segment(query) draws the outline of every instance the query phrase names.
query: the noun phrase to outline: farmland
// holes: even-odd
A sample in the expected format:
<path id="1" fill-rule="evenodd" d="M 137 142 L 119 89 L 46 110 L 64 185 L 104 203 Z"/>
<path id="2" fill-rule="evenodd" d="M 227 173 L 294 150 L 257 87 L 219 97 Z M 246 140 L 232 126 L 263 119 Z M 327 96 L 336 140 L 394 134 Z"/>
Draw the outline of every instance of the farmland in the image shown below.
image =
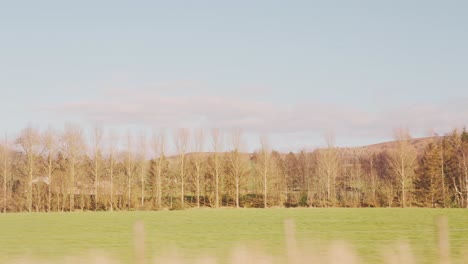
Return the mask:
<path id="1" fill-rule="evenodd" d="M 297 244 L 320 254 L 333 241 L 345 241 L 363 263 L 378 263 L 383 257 L 382 253 L 401 243 L 408 245 L 416 260 L 426 263 L 435 262 L 437 255 L 437 241 L 435 220 L 437 216 L 444 215 L 448 217 L 450 234 L 450 251 L 455 263 L 461 263 L 460 256 L 467 250 L 468 232 L 468 209 L 401 209 L 381 208 L 357 209 L 335 208 L 304 208 L 299 209 L 196 209 L 180 211 L 124 212 L 31 213 L 0 214 L 0 262 L 11 261 L 25 256 L 48 261 L 59 260 L 67 256 L 81 256 L 87 254 L 103 254 L 124 263 L 131 263 L 133 259 L 133 224 L 140 219 L 144 223 L 145 231 L 146 257 L 148 261 L 157 256 L 176 250 L 178 256 L 189 262 L 202 256 L 210 256 L 221 260 L 227 259 L 236 247 L 258 248 L 267 254 L 280 259 L 285 256 L 284 220 L 291 219 L 295 222 Z"/>

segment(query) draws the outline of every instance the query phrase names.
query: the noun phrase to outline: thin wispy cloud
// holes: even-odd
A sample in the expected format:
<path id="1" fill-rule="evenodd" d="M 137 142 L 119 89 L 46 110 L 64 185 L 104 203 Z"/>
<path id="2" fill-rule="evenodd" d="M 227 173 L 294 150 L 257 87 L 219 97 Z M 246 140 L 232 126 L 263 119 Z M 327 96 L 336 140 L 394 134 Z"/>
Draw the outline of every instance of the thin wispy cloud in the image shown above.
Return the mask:
<path id="1" fill-rule="evenodd" d="M 198 127 L 211 128 L 215 127 L 227 130 L 239 128 L 247 133 L 256 134 L 286 135 L 320 133 L 327 131 L 333 131 L 337 136 L 349 139 L 354 137 L 383 138 L 388 137 L 396 127 L 409 127 L 416 134 L 421 135 L 431 130 L 441 133 L 446 132 L 455 127 L 463 126 L 466 122 L 464 115 L 468 110 L 468 100 L 462 98 L 438 104 L 427 104 L 399 105 L 375 111 L 365 110 L 357 106 L 353 107 L 329 104 L 309 100 L 290 104 L 280 103 L 269 101 L 252 100 L 229 96 L 203 95 L 170 95 L 154 91 L 134 92 L 130 89 L 119 89 L 114 92 L 110 89 L 105 89 L 102 93 L 88 100 L 70 101 L 55 105 L 40 107 L 44 111 L 64 117 L 71 116 L 90 123 L 99 122 L 113 126 L 139 125 L 149 127 L 173 128 L 182 127 Z"/>

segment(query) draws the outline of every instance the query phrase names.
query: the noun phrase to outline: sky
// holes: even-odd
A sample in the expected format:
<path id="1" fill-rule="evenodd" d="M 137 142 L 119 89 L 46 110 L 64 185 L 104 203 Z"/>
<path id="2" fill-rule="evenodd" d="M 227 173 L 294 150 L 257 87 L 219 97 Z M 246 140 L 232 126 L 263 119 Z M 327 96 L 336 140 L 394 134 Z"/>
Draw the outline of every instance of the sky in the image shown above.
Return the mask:
<path id="1" fill-rule="evenodd" d="M 228 136 L 236 128 L 243 132 L 245 145 L 251 150 L 258 147 L 260 136 L 267 137 L 273 148 L 283 151 L 315 148 L 325 145 L 324 135 L 333 134 L 338 146 L 358 146 L 392 140 L 394 130 L 403 127 L 409 129 L 414 137 L 443 134 L 468 124 L 468 2 L 464 1 L 241 1 L 86 1 L 19 1 L 0 1 L 0 131 L 13 135 L 29 124 L 44 129 L 50 125 L 59 129 L 68 123 L 75 123 L 87 129 L 98 122 L 108 130 L 127 131 L 174 130 L 178 128 L 220 128 Z"/>

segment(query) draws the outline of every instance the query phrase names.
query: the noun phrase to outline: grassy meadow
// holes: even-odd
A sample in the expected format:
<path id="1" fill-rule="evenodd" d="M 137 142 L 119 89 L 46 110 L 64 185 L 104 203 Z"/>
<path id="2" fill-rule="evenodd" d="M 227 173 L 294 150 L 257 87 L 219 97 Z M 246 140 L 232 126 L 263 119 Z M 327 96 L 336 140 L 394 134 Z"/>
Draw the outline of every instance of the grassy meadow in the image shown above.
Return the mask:
<path id="1" fill-rule="evenodd" d="M 401 245 L 406 245 L 418 263 L 435 263 L 437 258 L 437 246 L 436 217 L 442 215 L 447 216 L 449 224 L 450 252 L 455 263 L 462 263 L 461 256 L 468 252 L 468 209 L 391 209 L 387 208 L 357 209 L 335 208 L 305 209 L 195 209 L 180 211 L 134 212 L 87 212 L 65 213 L 16 213 L 0 215 L 0 262 L 11 262 L 24 257 L 47 261 L 59 261 L 68 256 L 83 256 L 89 254 L 101 254 L 122 263 L 132 263 L 134 259 L 133 224 L 140 219 L 144 223 L 145 235 L 145 256 L 148 264 L 156 257 L 171 252 L 187 262 L 206 256 L 224 261 L 229 259 L 234 249 L 241 247 L 250 249 L 254 248 L 281 261 L 287 255 L 284 222 L 288 219 L 293 219 L 295 226 L 295 242 L 300 247 L 317 255 L 323 254 L 333 241 L 343 241 L 349 245 L 361 263 L 380 263 L 384 255 Z"/>

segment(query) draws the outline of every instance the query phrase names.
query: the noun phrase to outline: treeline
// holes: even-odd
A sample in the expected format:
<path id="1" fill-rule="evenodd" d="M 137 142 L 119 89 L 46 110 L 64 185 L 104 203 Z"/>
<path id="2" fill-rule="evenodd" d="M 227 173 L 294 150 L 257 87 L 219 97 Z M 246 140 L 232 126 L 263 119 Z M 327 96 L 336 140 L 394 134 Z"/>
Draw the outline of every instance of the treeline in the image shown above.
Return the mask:
<path id="1" fill-rule="evenodd" d="M 1 173 L 1 207 L 4 212 L 98 210 L 153 210 L 201 207 L 388 207 L 396 206 L 441 207 L 468 207 L 468 132 L 455 130 L 448 135 L 426 139 L 423 150 L 416 151 L 407 130 L 400 130 L 395 135 L 395 140 L 390 148 L 335 148 L 332 136 L 326 139 L 327 147 L 309 152 L 289 153 L 285 154 L 272 150 L 265 138 L 260 139 L 260 149 L 252 153 L 243 152 L 242 134 L 237 130 L 226 135 L 215 129 L 210 131 L 181 129 L 176 130 L 171 141 L 177 153 L 168 155 L 169 141 L 164 133 L 154 133 L 150 137 L 142 133 L 136 135 L 129 133 L 121 137 L 111 133 L 104 133 L 102 128 L 94 127 L 89 141 L 80 127 L 67 124 L 62 132 L 51 129 L 43 131 L 30 127 L 24 128 L 14 140 L 5 139 L 0 147 Z"/>

